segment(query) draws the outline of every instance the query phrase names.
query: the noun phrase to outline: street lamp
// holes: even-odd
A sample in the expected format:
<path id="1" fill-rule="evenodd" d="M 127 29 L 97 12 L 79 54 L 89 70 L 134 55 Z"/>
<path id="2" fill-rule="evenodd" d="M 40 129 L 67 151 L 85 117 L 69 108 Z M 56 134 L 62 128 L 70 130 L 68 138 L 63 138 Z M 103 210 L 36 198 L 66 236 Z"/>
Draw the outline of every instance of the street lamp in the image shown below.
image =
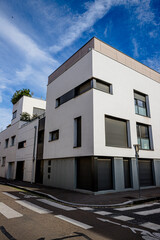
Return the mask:
<path id="1" fill-rule="evenodd" d="M 135 152 L 136 161 L 137 169 L 137 176 L 138 180 L 139 194 L 139 199 L 141 195 L 140 192 L 140 179 L 139 170 L 138 159 L 139 155 L 140 145 L 139 144 L 135 144 L 133 145 L 135 149 Z"/>

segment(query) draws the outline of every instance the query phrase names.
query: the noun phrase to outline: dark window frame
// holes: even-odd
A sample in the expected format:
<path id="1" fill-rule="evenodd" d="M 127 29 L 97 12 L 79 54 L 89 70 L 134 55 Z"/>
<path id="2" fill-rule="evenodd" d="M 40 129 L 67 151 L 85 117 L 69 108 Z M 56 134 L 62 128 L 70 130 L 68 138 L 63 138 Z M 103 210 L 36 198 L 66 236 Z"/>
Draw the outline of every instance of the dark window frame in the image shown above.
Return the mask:
<path id="1" fill-rule="evenodd" d="M 56 99 L 56 103 L 55 108 L 59 108 L 58 107 L 66 102 L 83 94 L 91 89 L 96 89 L 104 92 L 109 94 L 113 94 L 112 84 L 109 83 L 99 79 L 93 77 L 91 78 L 74 88 L 69 91 L 58 98 Z M 96 82 L 102 84 L 102 86 L 106 87 L 106 86 L 108 87 L 108 91 L 104 90 L 101 88 L 96 87 Z"/>
<path id="2" fill-rule="evenodd" d="M 14 120 L 17 116 L 17 110 L 15 110 L 12 114 L 12 120 Z"/>
<path id="3" fill-rule="evenodd" d="M 77 148 L 82 146 L 82 117 L 80 116 L 74 119 L 74 148 Z"/>
<path id="4" fill-rule="evenodd" d="M 15 141 L 16 135 L 15 135 L 11 137 L 11 147 L 14 146 L 15 146 Z"/>
<path id="5" fill-rule="evenodd" d="M 150 117 L 149 99 L 148 95 L 140 92 L 136 90 L 134 90 L 134 99 L 135 113 L 138 115 L 146 117 Z M 140 109 L 145 109 L 146 114 L 142 114 L 140 111 Z M 139 95 L 141 97 L 136 97 L 135 95 Z"/>
<path id="6" fill-rule="evenodd" d="M 26 140 L 23 141 L 19 142 L 18 143 L 18 149 L 26 148 Z"/>
<path id="7" fill-rule="evenodd" d="M 55 141 L 59 139 L 59 129 L 49 132 L 49 142 Z"/>
<path id="8" fill-rule="evenodd" d="M 5 148 L 8 148 L 9 146 L 9 138 L 5 139 Z"/>
<path id="9" fill-rule="evenodd" d="M 136 122 L 137 139 L 138 144 L 140 140 L 140 150 L 150 151 L 152 150 L 153 152 L 154 148 L 153 143 L 152 128 L 151 125 L 149 125 L 142 123 Z M 148 136 L 149 137 L 142 137 L 142 130 L 140 130 L 141 125 L 143 127 L 147 127 L 147 132 L 146 132 Z M 148 141 L 149 148 L 142 148 L 143 144 L 142 146 L 142 140 L 144 139 L 148 139 L 149 143 Z"/>

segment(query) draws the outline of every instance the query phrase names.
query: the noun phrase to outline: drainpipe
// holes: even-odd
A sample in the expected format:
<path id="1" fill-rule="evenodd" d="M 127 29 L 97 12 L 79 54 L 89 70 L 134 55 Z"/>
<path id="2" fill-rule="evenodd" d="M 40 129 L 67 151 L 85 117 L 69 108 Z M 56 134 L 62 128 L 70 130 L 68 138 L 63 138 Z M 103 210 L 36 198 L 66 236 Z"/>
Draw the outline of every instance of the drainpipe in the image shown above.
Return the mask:
<path id="1" fill-rule="evenodd" d="M 37 126 L 34 126 L 35 131 L 34 134 L 34 140 L 33 153 L 33 157 L 32 161 L 33 159 L 32 172 L 32 177 L 31 184 L 32 184 L 34 180 L 34 176 L 35 164 L 36 156 L 35 158 L 36 152 L 36 140 L 37 130 Z"/>

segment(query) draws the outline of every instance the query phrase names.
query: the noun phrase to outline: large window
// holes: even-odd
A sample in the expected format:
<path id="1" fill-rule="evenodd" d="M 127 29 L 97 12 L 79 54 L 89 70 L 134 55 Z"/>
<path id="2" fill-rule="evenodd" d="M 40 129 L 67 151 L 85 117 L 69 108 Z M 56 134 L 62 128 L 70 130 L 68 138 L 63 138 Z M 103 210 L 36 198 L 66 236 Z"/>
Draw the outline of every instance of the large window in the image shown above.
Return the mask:
<path id="1" fill-rule="evenodd" d="M 59 138 L 59 130 L 56 130 L 49 133 L 49 142 L 52 141 L 58 140 Z"/>
<path id="2" fill-rule="evenodd" d="M 137 132 L 138 144 L 140 145 L 140 149 L 145 150 L 153 149 L 153 144 L 152 137 L 151 126 L 147 125 L 142 125 L 144 124 L 137 123 Z"/>
<path id="3" fill-rule="evenodd" d="M 75 118 L 74 121 L 74 147 L 81 147 L 81 117 L 77 117 L 79 118 Z"/>
<path id="4" fill-rule="evenodd" d="M 23 142 L 19 142 L 18 145 L 18 149 L 25 148 L 26 146 L 26 141 L 21 141 Z"/>
<path id="5" fill-rule="evenodd" d="M 116 118 L 111 117 L 109 116 L 105 116 L 105 132 L 106 142 L 106 146 L 121 147 L 131 147 L 130 137 L 129 122 L 129 121 L 124 120 Z"/>
<path id="6" fill-rule="evenodd" d="M 136 91 L 134 91 L 134 95 L 135 109 L 135 113 L 143 116 L 150 116 L 149 109 L 149 105 L 148 96 L 144 94 L 140 93 Z"/>

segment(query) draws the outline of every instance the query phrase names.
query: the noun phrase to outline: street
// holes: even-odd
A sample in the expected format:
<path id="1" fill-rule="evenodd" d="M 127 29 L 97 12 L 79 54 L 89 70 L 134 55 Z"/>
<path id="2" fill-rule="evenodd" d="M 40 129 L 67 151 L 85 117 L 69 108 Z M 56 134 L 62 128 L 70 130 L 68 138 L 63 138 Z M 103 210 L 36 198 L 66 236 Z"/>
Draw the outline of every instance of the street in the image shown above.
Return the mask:
<path id="1" fill-rule="evenodd" d="M 47 240 L 70 239 L 81 240 L 86 239 L 101 240 L 108 239 L 123 240 L 136 239 L 155 240 L 160 239 L 160 222 L 159 218 L 160 210 L 160 203 L 155 202 L 132 206 L 133 207 L 109 208 L 104 208 L 78 207 L 64 205 L 29 193 L 18 189 L 3 185 L 0 185 L 0 240 Z"/>

